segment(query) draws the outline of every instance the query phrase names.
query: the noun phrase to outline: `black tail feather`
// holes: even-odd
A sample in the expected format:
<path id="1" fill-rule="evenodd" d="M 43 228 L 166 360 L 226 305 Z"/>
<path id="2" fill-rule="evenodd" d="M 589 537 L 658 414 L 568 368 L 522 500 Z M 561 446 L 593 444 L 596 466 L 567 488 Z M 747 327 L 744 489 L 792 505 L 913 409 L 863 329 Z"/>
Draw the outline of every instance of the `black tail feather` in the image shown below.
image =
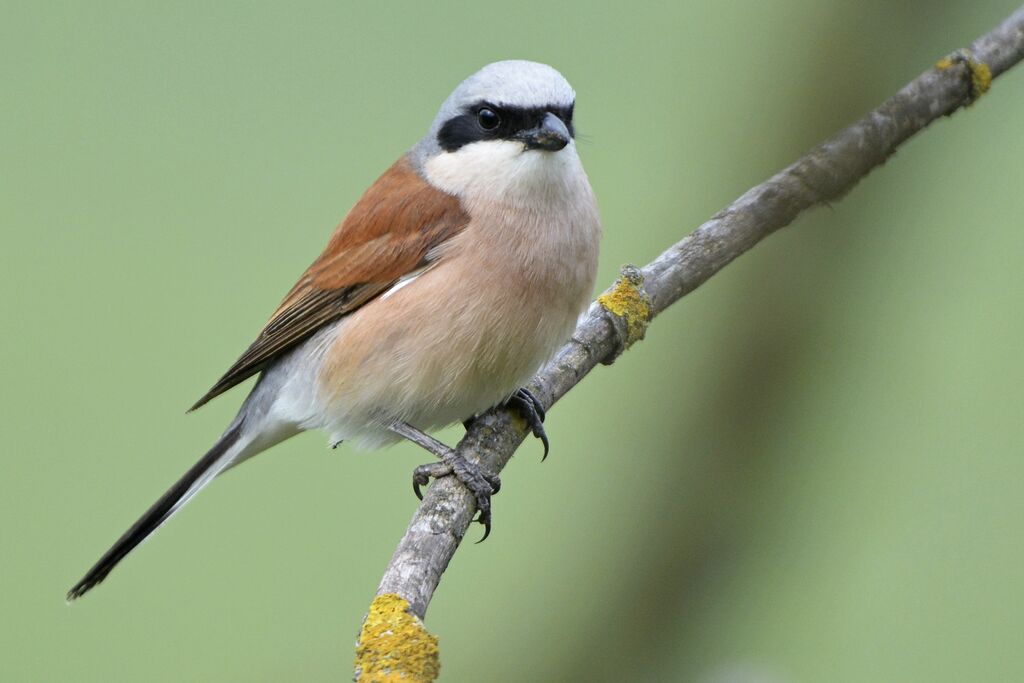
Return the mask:
<path id="1" fill-rule="evenodd" d="M 114 544 L 67 594 L 68 602 L 77 599 L 103 580 L 122 559 L 166 520 L 176 503 L 185 495 L 188 490 L 238 439 L 242 425 L 240 421 L 224 434 L 218 442 L 143 514 Z"/>

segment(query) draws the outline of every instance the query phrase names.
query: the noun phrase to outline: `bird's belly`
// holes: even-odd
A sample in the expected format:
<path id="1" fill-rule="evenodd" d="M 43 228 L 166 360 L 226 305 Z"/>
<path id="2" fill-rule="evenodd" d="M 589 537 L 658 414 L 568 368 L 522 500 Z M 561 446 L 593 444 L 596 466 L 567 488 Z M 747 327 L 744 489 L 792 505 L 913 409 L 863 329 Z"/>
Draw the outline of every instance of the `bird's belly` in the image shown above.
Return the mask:
<path id="1" fill-rule="evenodd" d="M 320 426 L 329 429 L 334 440 L 346 440 L 365 447 L 376 447 L 396 440 L 381 425 L 396 419 L 406 421 L 424 430 L 463 420 L 500 402 L 523 384 L 571 334 L 581 309 L 589 298 L 589 282 L 574 283 L 567 292 L 565 281 L 549 282 L 542 278 L 503 278 L 500 273 L 465 273 L 440 265 L 389 296 L 376 299 L 339 323 L 336 337 L 324 355 L 319 385 Z"/>

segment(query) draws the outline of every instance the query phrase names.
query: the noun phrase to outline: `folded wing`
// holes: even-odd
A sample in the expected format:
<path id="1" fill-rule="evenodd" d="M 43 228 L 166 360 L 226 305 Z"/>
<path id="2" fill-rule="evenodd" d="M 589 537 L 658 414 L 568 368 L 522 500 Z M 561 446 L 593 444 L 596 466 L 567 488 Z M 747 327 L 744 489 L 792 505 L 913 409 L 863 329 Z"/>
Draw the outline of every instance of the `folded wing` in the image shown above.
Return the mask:
<path id="1" fill-rule="evenodd" d="M 402 157 L 368 189 L 335 231 L 323 253 L 305 272 L 246 351 L 190 410 L 195 410 L 210 400 L 260 371 L 282 354 L 308 338 L 322 327 L 354 311 L 387 290 L 401 278 L 429 264 L 438 252 L 438 248 L 464 229 L 469 220 L 457 199 L 431 186 L 414 170 L 407 157 Z"/>

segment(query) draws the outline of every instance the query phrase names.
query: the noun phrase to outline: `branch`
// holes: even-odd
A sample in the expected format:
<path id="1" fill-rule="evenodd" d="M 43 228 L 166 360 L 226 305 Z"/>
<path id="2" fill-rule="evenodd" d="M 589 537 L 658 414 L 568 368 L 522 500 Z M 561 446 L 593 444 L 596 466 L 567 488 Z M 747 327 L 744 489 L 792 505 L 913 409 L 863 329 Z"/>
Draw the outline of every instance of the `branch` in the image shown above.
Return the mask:
<path id="1" fill-rule="evenodd" d="M 974 42 L 969 48 L 945 57 L 864 118 L 825 141 L 790 166 L 750 190 L 642 269 L 627 266 L 615 284 L 593 303 L 571 339 L 535 377 L 529 387 L 546 407 L 551 406 L 599 364 L 608 364 L 643 335 L 649 321 L 771 233 L 787 225 L 808 208 L 839 199 L 875 167 L 885 162 L 905 140 L 940 118 L 970 104 L 987 91 L 993 79 L 1024 58 L 1024 6 L 995 29 Z M 393 610 L 395 595 L 403 602 L 402 613 L 418 627 L 417 637 L 429 636 L 420 623 L 441 577 L 468 528 L 475 511 L 473 498 L 453 477 L 446 477 L 431 485 L 385 571 L 366 624 L 373 622 L 382 605 Z M 495 474 L 501 471 L 527 433 L 522 419 L 506 409 L 494 409 L 474 421 L 457 448 L 465 457 Z M 410 680 L 432 681 L 437 674 L 404 666 L 402 650 L 409 651 L 407 638 L 372 648 L 365 628 L 361 634 L 356 666 L 357 678 L 373 671 L 407 672 Z M 430 640 L 433 652 L 436 659 L 436 640 Z"/>

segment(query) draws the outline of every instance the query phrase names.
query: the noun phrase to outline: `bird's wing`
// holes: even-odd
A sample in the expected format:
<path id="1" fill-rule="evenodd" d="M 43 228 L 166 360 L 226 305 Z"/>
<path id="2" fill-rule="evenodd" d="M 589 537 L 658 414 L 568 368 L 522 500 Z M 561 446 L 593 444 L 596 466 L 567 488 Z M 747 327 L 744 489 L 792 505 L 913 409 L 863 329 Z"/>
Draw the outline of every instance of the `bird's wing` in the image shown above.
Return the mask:
<path id="1" fill-rule="evenodd" d="M 417 173 L 406 155 L 384 173 L 365 193 L 335 231 L 324 251 L 300 278 L 251 345 L 217 382 L 190 410 L 194 410 L 263 369 L 278 356 L 302 342 L 323 326 L 355 310 L 384 292 L 401 278 L 427 265 L 436 249 L 461 231 L 470 222 L 458 199 L 431 186 Z"/>

